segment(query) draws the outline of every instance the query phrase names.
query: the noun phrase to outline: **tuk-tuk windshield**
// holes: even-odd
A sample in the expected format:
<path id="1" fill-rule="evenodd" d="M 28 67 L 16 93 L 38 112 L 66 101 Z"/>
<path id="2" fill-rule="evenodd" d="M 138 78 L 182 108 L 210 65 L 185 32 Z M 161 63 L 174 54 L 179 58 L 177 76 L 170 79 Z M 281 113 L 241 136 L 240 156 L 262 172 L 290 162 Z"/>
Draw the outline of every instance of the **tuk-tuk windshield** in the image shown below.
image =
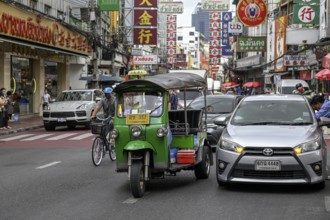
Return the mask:
<path id="1" fill-rule="evenodd" d="M 150 114 L 150 116 L 159 116 L 162 114 L 163 108 L 163 96 L 161 92 L 149 91 L 145 91 L 147 92 L 128 92 L 124 93 L 119 97 L 118 102 L 118 108 L 122 108 L 123 109 L 118 109 L 119 114 L 117 115 L 120 117 L 124 117 L 129 114 Z"/>

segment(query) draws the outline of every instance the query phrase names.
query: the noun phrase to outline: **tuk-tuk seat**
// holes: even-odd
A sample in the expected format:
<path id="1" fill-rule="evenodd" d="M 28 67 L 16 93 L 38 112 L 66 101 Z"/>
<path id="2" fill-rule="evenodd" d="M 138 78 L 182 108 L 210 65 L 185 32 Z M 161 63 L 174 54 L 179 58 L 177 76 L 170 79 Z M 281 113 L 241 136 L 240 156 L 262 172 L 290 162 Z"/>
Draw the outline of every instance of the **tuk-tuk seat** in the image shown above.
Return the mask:
<path id="1" fill-rule="evenodd" d="M 172 133 L 175 134 L 185 134 L 185 119 L 184 110 L 171 110 L 169 112 L 170 128 Z M 197 134 L 198 131 L 200 131 L 200 124 L 202 117 L 202 112 L 203 111 L 199 110 L 190 109 L 185 111 L 187 111 L 187 123 L 186 121 L 187 126 L 188 134 Z"/>

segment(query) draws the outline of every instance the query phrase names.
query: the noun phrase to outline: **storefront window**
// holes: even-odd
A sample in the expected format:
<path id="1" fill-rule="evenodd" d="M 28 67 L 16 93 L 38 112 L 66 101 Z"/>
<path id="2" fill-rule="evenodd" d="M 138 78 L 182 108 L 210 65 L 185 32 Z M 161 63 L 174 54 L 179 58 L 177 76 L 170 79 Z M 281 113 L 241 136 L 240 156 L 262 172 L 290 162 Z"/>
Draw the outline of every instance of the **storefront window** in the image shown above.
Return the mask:
<path id="1" fill-rule="evenodd" d="M 33 98 L 35 90 L 36 82 L 33 76 L 33 72 L 32 63 L 30 59 L 26 58 L 12 56 L 11 63 L 11 76 L 12 80 L 11 85 L 11 90 L 13 91 L 14 111 L 15 114 L 26 114 L 33 113 L 33 102 L 34 102 Z"/>

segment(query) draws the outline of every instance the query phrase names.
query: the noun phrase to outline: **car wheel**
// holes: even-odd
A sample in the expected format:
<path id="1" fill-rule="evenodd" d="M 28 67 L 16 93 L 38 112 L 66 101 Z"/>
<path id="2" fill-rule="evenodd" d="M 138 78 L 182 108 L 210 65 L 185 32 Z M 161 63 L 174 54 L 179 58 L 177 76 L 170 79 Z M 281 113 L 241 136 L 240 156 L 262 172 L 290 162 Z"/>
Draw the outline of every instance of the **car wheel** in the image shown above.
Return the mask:
<path id="1" fill-rule="evenodd" d="M 48 124 L 44 124 L 44 127 L 46 131 L 54 131 L 56 127 L 56 126 L 49 123 Z"/>

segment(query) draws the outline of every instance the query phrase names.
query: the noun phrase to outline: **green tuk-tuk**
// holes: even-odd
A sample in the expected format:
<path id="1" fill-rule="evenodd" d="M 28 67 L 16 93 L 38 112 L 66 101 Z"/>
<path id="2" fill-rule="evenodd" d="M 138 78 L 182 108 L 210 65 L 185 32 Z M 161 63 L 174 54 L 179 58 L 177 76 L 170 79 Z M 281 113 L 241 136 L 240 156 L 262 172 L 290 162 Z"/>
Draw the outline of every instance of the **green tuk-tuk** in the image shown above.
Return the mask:
<path id="1" fill-rule="evenodd" d="M 195 110 L 185 108 L 181 110 L 170 110 L 170 91 L 177 89 L 184 93 L 186 89 L 193 88 L 198 88 L 207 89 L 206 78 L 187 72 L 176 72 L 152 76 L 148 76 L 143 79 L 130 80 L 121 83 L 113 90 L 116 94 L 116 111 L 114 121 L 114 128 L 110 133 L 112 138 L 115 138 L 116 148 L 116 172 L 127 172 L 131 190 L 133 197 L 142 197 L 145 192 L 146 183 L 156 177 L 165 177 L 166 174 L 172 175 L 182 170 L 193 170 L 197 179 L 204 179 L 208 178 L 213 160 L 211 148 L 206 139 L 206 120 L 202 120 L 203 114 L 203 109 Z"/>

